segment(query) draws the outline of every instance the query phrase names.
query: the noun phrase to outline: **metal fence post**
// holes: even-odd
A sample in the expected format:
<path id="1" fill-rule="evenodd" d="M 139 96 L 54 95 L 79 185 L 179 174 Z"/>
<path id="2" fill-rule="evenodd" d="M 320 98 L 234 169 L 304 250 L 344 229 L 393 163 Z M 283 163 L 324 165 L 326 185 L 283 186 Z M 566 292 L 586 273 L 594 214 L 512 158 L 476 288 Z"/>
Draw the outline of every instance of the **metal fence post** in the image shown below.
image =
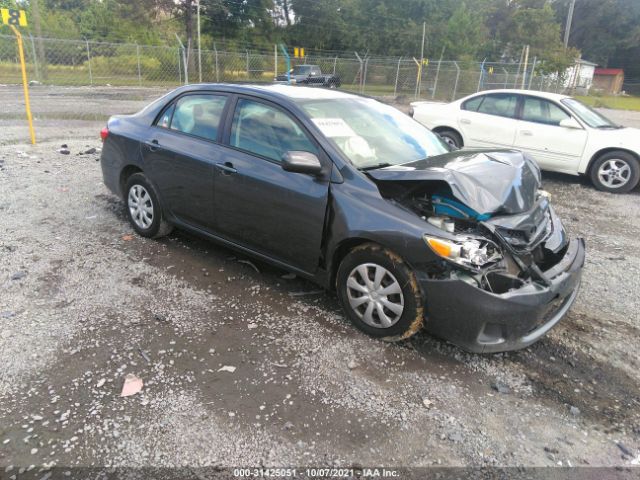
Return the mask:
<path id="1" fill-rule="evenodd" d="M 336 66 L 338 57 L 337 56 L 334 58 L 333 71 L 333 75 L 337 74 L 336 73 Z"/>
<path id="2" fill-rule="evenodd" d="M 394 97 L 398 96 L 397 95 L 397 89 L 399 77 L 400 64 L 401 64 L 402 57 L 403 56 L 399 57 L 397 65 L 395 82 L 394 87 Z"/>
<path id="3" fill-rule="evenodd" d="M 442 59 L 442 56 L 441 56 L 438 62 L 436 73 L 434 81 L 434 85 L 431 98 L 434 99 L 435 97 L 438 81 L 440 68 Z"/>
<path id="4" fill-rule="evenodd" d="M 454 61 L 454 67 L 455 65 L 457 71 L 453 89 L 452 100 L 453 102 L 456 98 L 458 85 L 460 74 L 460 69 L 456 61 Z"/>
<path id="5" fill-rule="evenodd" d="M 40 81 L 40 75 L 39 70 L 38 59 L 36 53 L 35 44 L 34 39 L 32 34 L 30 32 L 29 36 L 30 40 L 33 59 L 36 80 Z"/>
<path id="6" fill-rule="evenodd" d="M 364 71 L 363 65 L 363 61 L 361 57 L 359 56 L 357 52 L 354 52 L 354 53 L 358 60 L 360 65 L 359 74 L 359 90 L 362 91 L 362 83 L 363 69 Z"/>
<path id="7" fill-rule="evenodd" d="M 369 59 L 366 55 L 365 57 L 364 66 L 364 73 L 363 77 L 362 88 L 361 92 L 364 93 L 366 88 L 366 83 L 368 68 Z"/>
<path id="8" fill-rule="evenodd" d="M 90 85 L 93 85 L 93 79 L 91 62 L 90 49 L 88 40 L 85 39 L 86 48 L 88 63 L 88 69 L 89 75 Z"/>
<path id="9" fill-rule="evenodd" d="M 507 88 L 509 75 L 508 71 L 503 67 L 501 67 L 504 72 L 505 72 L 505 77 L 504 86 L 505 90 Z"/>
<path id="10" fill-rule="evenodd" d="M 249 53 L 247 49 L 246 51 L 246 69 L 247 79 L 251 78 L 250 77 L 249 72 Z"/>
<path id="11" fill-rule="evenodd" d="M 277 44 L 274 44 L 274 79 L 277 79 L 278 73 L 278 61 Z"/>
<path id="12" fill-rule="evenodd" d="M 183 47 L 182 48 L 182 56 L 184 68 L 184 81 L 185 85 L 189 83 L 189 75 L 188 58 L 188 54 L 187 50 Z"/>
<path id="13" fill-rule="evenodd" d="M 216 78 L 216 82 L 219 82 L 219 77 L 218 58 L 218 54 L 217 49 L 215 43 L 214 44 L 214 48 L 215 64 Z"/>
<path id="14" fill-rule="evenodd" d="M 142 85 L 141 70 L 141 66 L 140 51 L 139 46 L 136 42 L 136 49 L 137 63 L 138 77 L 138 81 L 140 86 Z"/>
<path id="15" fill-rule="evenodd" d="M 530 90 L 533 80 L 535 74 L 535 70 L 537 61 L 537 56 L 534 56 L 534 61 L 533 59 L 531 74 L 529 80 L 527 89 Z"/>
<path id="16" fill-rule="evenodd" d="M 182 62 L 180 49 L 179 47 L 177 51 L 178 57 L 178 66 L 179 80 L 179 84 L 182 84 L 182 69 L 181 62 Z"/>
<path id="17" fill-rule="evenodd" d="M 485 60 L 484 59 L 480 66 L 480 74 L 477 88 L 477 92 L 480 91 L 481 86 L 483 85 L 484 69 Z"/>

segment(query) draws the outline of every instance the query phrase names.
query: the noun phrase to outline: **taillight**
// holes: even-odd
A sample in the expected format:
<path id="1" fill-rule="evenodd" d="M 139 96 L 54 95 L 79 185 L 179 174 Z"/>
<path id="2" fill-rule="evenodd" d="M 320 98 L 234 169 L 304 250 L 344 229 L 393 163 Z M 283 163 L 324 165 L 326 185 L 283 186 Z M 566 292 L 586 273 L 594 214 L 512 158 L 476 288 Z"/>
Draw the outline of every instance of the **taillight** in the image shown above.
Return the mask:
<path id="1" fill-rule="evenodd" d="M 109 132 L 108 128 L 106 127 L 104 127 L 100 132 L 100 136 L 103 142 L 107 139 Z"/>

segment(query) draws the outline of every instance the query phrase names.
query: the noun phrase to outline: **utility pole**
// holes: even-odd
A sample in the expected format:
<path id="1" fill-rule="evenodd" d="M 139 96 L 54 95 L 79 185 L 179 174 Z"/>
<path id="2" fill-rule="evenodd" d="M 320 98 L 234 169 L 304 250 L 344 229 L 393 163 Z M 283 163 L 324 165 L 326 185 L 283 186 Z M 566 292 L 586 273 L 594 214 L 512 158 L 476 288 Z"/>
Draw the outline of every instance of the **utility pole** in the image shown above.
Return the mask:
<path id="1" fill-rule="evenodd" d="M 421 49 L 420 61 L 419 72 L 419 82 L 417 88 L 417 97 L 419 98 L 420 94 L 422 79 L 422 70 L 424 62 L 424 52 L 426 32 L 426 21 L 424 21 L 423 24 L 422 38 Z"/>
<path id="2" fill-rule="evenodd" d="M 565 50 L 568 46 L 568 44 L 571 30 L 572 22 L 576 0 L 571 0 L 565 26 L 564 39 L 564 44 Z"/>
<path id="3" fill-rule="evenodd" d="M 202 83 L 202 68 L 201 45 L 201 35 L 200 14 L 200 10 L 201 0 L 198 0 L 197 7 L 197 25 L 198 47 L 198 64 L 199 78 L 199 82 Z"/>

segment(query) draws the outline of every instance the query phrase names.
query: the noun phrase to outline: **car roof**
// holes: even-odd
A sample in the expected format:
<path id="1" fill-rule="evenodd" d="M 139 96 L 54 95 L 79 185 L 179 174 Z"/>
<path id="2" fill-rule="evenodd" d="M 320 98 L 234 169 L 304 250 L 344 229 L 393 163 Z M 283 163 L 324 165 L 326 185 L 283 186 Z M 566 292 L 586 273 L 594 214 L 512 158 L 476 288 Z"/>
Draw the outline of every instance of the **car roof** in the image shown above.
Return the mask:
<path id="1" fill-rule="evenodd" d="M 495 93 L 512 93 L 524 95 L 533 96 L 558 101 L 571 97 L 567 95 L 552 93 L 540 91 L 519 89 L 496 89 L 494 90 L 487 90 L 479 92 L 473 96 L 482 94 Z"/>
<path id="2" fill-rule="evenodd" d="M 265 94 L 274 98 L 285 99 L 293 101 L 305 100 L 332 99 L 363 98 L 360 96 L 328 88 L 298 86 L 279 84 L 224 84 L 196 84 L 183 87 L 181 91 L 194 91 L 212 89 L 235 93 L 254 93 Z"/>

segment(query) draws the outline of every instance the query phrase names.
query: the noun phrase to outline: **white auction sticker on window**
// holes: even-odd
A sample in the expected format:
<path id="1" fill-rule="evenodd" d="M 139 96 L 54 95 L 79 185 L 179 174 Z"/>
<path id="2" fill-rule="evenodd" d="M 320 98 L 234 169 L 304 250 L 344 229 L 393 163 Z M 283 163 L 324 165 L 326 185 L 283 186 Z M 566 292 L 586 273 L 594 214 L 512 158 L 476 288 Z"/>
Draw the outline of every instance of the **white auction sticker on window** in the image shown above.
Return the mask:
<path id="1" fill-rule="evenodd" d="M 330 137 L 353 137 L 357 135 L 349 125 L 341 118 L 317 118 L 312 120 L 325 136 Z"/>

